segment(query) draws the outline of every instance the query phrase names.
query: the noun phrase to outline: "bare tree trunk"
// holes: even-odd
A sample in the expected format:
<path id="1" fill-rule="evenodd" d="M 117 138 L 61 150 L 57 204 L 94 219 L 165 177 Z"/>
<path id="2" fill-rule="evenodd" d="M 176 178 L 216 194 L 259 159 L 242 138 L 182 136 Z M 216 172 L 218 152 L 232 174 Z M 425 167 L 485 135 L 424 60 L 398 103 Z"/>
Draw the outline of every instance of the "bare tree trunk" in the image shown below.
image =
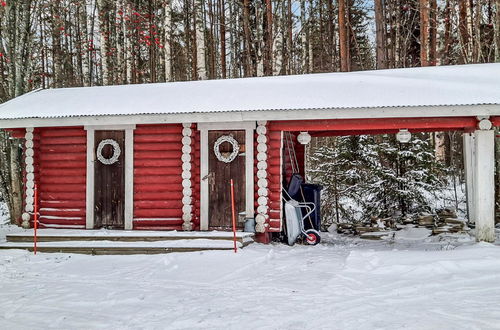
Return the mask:
<path id="1" fill-rule="evenodd" d="M 284 50 L 284 51 L 286 55 L 286 67 L 285 69 L 287 74 L 292 74 L 292 69 L 293 63 L 292 65 L 293 57 L 293 22 L 292 5 L 292 1 L 288 0 L 287 5 L 287 36 L 286 40 L 287 40 L 286 44 L 287 46 Z"/>
<path id="2" fill-rule="evenodd" d="M 446 0 L 445 6 L 444 17 L 444 38 L 443 47 L 441 55 L 441 63 L 444 65 L 448 65 L 450 62 L 450 57 L 449 55 L 451 47 L 451 15 L 450 0 Z"/>
<path id="3" fill-rule="evenodd" d="M 284 8 L 285 4 L 282 2 L 276 6 L 276 13 L 279 13 L 278 20 L 275 20 L 275 29 L 276 37 L 273 42 L 273 59 L 272 57 L 273 63 L 273 75 L 277 75 L 282 74 L 283 69 L 284 47 L 285 37 L 284 39 L 285 29 L 285 20 L 283 12 L 285 11 Z"/>
<path id="4" fill-rule="evenodd" d="M 437 63 L 437 0 L 430 0 L 430 15 L 429 38 L 429 65 L 435 66 Z"/>
<path id="5" fill-rule="evenodd" d="M 429 64 L 428 56 L 429 52 L 429 0 L 419 0 L 420 7 L 420 62 L 421 66 L 428 66 Z"/>
<path id="6" fill-rule="evenodd" d="M 273 19 L 272 4 L 271 0 L 266 0 L 266 33 L 267 53 L 266 74 L 270 76 L 273 72 Z"/>
<path id="7" fill-rule="evenodd" d="M 20 164 L 19 149 L 19 139 L 13 139 L 9 141 L 10 149 L 10 188 L 10 216 L 12 224 L 16 224 L 21 217 L 22 213 L 22 177 Z"/>
<path id="8" fill-rule="evenodd" d="M 135 83 L 134 78 L 134 68 L 135 64 L 134 57 L 134 51 L 133 49 L 134 45 L 134 41 L 133 37 L 135 34 L 130 25 L 125 19 L 124 21 L 124 31 L 128 31 L 128 37 L 125 38 L 126 42 L 125 46 L 125 54 L 126 76 L 126 80 L 128 84 Z M 130 7 L 127 3 L 124 12 L 128 16 L 130 16 L 132 12 Z"/>
<path id="9" fill-rule="evenodd" d="M 164 38 L 165 42 L 164 46 L 165 76 L 165 81 L 170 82 L 168 81 L 173 81 L 172 70 L 172 17 L 171 12 L 172 10 L 171 5 L 171 1 L 169 0 L 165 5 L 164 9 L 165 13 L 164 22 L 164 29 L 165 33 Z"/>
<path id="10" fill-rule="evenodd" d="M 474 55 L 473 60 L 476 64 L 477 63 L 481 62 L 482 53 L 481 46 L 482 46 L 481 39 L 481 35 L 482 15 L 483 17 L 482 8 L 482 3 L 480 0 L 476 0 L 473 20 L 474 40 L 474 44 L 473 51 Z M 471 6 L 471 12 L 472 10 L 472 4 Z"/>
<path id="11" fill-rule="evenodd" d="M 206 58 L 205 53 L 205 32 L 204 7 L 204 0 L 196 0 L 195 14 L 196 20 L 196 41 L 197 63 L 197 79 L 203 80 L 207 80 Z"/>
<path id="12" fill-rule="evenodd" d="M 52 19 L 51 17 L 52 37 L 52 49 L 53 71 L 53 76 L 54 78 L 52 82 L 54 87 L 58 88 L 63 86 L 63 70 L 62 57 L 61 38 L 61 34 L 62 22 L 60 18 L 60 8 L 57 1 L 56 3 L 51 3 Z"/>
<path id="13" fill-rule="evenodd" d="M 495 31 L 495 58 L 497 62 L 500 62 L 500 0 L 496 0 L 496 12 Z"/>
<path id="14" fill-rule="evenodd" d="M 249 0 L 243 0 L 243 22 L 244 42 L 243 41 L 244 48 L 244 73 L 246 77 L 252 76 L 252 60 L 251 55 L 252 53 L 251 48 L 252 46 L 249 17 Z"/>
<path id="15" fill-rule="evenodd" d="M 102 85 L 109 85 L 111 81 L 110 74 L 110 68 L 109 57 L 110 45 L 109 38 L 110 34 L 109 25 L 111 6 L 108 0 L 97 0 L 97 2 L 100 20 L 100 53 L 101 57 L 102 77 Z"/>
<path id="16" fill-rule="evenodd" d="M 226 9 L 225 0 L 218 0 L 219 9 L 220 23 L 220 55 L 221 71 L 221 75 L 224 80 L 227 76 L 226 57 L 226 26 L 225 11 Z"/>
<path id="17" fill-rule="evenodd" d="M 386 45 L 385 26 L 385 0 L 374 0 L 375 12 L 376 36 L 376 69 L 383 69 L 387 68 L 387 58 L 386 51 L 387 43 Z"/>
<path id="18" fill-rule="evenodd" d="M 301 0 L 300 5 L 300 15 L 301 33 L 300 32 L 301 39 L 301 57 L 302 73 L 310 73 L 308 58 L 308 50 L 309 46 L 308 41 L 308 30 L 309 26 L 306 20 L 306 0 Z"/>
<path id="19" fill-rule="evenodd" d="M 15 71 L 16 69 L 15 81 L 15 97 L 22 95 L 25 91 L 24 84 L 27 79 L 26 78 L 27 69 L 29 65 L 28 58 L 29 60 L 29 49 L 30 45 L 29 38 L 31 27 L 30 28 L 31 10 L 31 0 L 23 1 L 23 4 L 19 4 L 18 20 L 18 30 L 17 34 L 18 36 L 17 40 L 19 43 L 16 48 L 15 64 L 16 62 Z"/>
<path id="20" fill-rule="evenodd" d="M 81 60 L 81 75 L 82 73 L 81 81 L 84 86 L 90 86 L 90 61 L 89 57 L 91 52 L 89 50 L 89 38 L 87 16 L 87 12 L 86 3 L 84 3 L 79 5 L 78 10 L 78 26 L 80 34 L 79 35 L 78 47 L 80 50 L 79 56 Z"/>
<path id="21" fill-rule="evenodd" d="M 469 40 L 468 23 L 468 19 L 467 0 L 458 0 L 459 10 L 459 38 L 460 54 L 461 54 L 459 63 L 464 64 L 469 62 Z"/>
<path id="22" fill-rule="evenodd" d="M 257 51 L 257 66 L 256 75 L 260 77 L 264 75 L 264 56 L 265 56 L 263 52 L 265 48 L 263 41 L 264 39 L 263 35 L 264 19 L 263 15 L 264 11 L 262 6 L 262 2 L 257 2 L 256 7 L 256 41 L 255 43 Z"/>
<path id="23" fill-rule="evenodd" d="M 339 37 L 340 55 L 341 71 L 345 72 L 350 71 L 350 48 L 349 23 L 348 10 L 346 7 L 346 0 L 338 0 L 339 32 Z"/>

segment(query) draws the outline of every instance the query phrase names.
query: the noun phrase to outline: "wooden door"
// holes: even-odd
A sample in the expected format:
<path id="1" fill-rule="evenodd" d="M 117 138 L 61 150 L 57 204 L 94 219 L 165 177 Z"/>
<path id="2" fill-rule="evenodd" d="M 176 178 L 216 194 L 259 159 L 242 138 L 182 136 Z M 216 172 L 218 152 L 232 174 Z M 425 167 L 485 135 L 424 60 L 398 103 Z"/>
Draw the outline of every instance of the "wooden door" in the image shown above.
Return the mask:
<path id="1" fill-rule="evenodd" d="M 209 151 L 209 174 L 207 179 L 209 188 L 209 229 L 228 230 L 232 229 L 231 195 L 230 186 L 230 179 L 234 180 L 235 199 L 237 226 L 241 228 L 243 224 L 238 222 L 238 214 L 245 213 L 245 131 L 209 131 L 208 135 Z M 218 159 L 214 147 L 218 140 L 222 136 L 235 138 L 239 149 L 237 156 L 231 162 L 225 162 Z M 229 142 L 221 142 L 218 148 L 220 153 L 219 157 L 228 160 L 234 149 L 233 145 Z"/>
<path id="2" fill-rule="evenodd" d="M 94 180 L 94 195 L 95 209 L 94 207 L 95 228 L 124 229 L 125 174 L 124 154 L 125 150 L 124 145 L 125 131 L 95 131 L 94 166 L 94 171 L 95 175 Z"/>

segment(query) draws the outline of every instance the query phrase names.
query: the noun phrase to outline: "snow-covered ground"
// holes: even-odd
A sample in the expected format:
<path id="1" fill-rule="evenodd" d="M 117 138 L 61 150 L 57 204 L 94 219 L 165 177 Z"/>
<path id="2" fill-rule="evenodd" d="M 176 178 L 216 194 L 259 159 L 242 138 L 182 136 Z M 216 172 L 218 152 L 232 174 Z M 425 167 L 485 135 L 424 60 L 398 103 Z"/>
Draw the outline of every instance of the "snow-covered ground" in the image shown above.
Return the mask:
<path id="1" fill-rule="evenodd" d="M 271 329 L 500 329 L 500 247 L 493 244 L 476 243 L 467 234 L 426 238 L 423 231 L 407 230 L 386 241 L 367 241 L 330 234 L 323 235 L 325 243 L 314 247 L 253 244 L 235 254 L 229 251 L 222 251 L 126 256 L 95 256 L 60 254 L 37 254 L 16 250 L 0 251 L 0 329 Z M 0 232 L 17 231 L 13 227 L 3 226 Z"/>

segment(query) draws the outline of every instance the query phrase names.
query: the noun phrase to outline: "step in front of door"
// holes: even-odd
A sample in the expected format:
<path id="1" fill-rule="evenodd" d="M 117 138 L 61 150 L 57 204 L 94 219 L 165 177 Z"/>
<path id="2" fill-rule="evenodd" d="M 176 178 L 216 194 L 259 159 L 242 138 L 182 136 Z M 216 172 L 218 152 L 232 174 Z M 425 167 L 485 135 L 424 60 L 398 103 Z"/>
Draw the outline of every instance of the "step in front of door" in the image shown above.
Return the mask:
<path id="1" fill-rule="evenodd" d="M 187 252 L 217 250 L 232 250 L 234 246 L 232 241 L 226 240 L 198 239 L 190 239 L 188 240 L 175 240 L 148 242 L 130 242 L 108 241 L 101 240 L 95 241 L 65 241 L 39 242 L 37 245 L 37 252 L 56 253 L 73 253 L 99 255 L 108 255 L 119 254 L 123 255 L 138 254 L 159 254 L 177 252 Z M 34 247 L 32 242 L 6 242 L 0 244 L 0 249 L 20 249 L 33 251 Z M 245 243 L 237 242 L 237 247 L 241 249 L 254 241 L 247 240 Z"/>
<path id="2" fill-rule="evenodd" d="M 201 239 L 231 241 L 233 240 L 233 232 L 209 231 L 188 232 L 180 231 L 167 231 L 163 232 L 159 231 L 133 231 L 111 230 L 76 230 L 54 229 L 42 229 L 37 231 L 37 242 L 44 242 L 79 241 L 105 241 L 128 242 L 150 242 L 163 241 L 194 240 Z M 33 242 L 34 230 L 26 230 L 21 232 L 8 234 L 6 238 L 8 242 Z M 236 232 L 236 241 L 245 244 L 248 242 L 253 242 L 254 233 Z"/>

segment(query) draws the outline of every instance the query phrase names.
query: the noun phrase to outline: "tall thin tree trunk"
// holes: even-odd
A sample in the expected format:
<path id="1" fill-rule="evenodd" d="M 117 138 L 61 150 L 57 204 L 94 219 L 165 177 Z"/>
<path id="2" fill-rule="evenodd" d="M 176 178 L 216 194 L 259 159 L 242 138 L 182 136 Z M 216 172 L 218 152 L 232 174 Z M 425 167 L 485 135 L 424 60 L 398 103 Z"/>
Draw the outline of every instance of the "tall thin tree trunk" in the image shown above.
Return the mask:
<path id="1" fill-rule="evenodd" d="M 496 11 L 495 30 L 495 58 L 497 62 L 500 62 L 500 0 L 496 0 Z"/>
<path id="2" fill-rule="evenodd" d="M 62 23 L 60 17 L 60 8 L 58 2 L 54 2 L 56 3 L 51 3 L 52 19 L 51 18 L 52 28 L 52 47 L 53 77 L 54 75 L 53 83 L 53 87 L 63 87 L 63 66 L 61 42 L 61 33 Z"/>
<path id="3" fill-rule="evenodd" d="M 387 55 L 386 51 L 387 43 L 386 45 L 385 26 L 385 0 L 374 0 L 375 12 L 376 36 L 376 69 L 383 69 L 387 68 Z"/>
<path id="4" fill-rule="evenodd" d="M 226 57 L 226 22 L 225 13 L 226 9 L 225 0 L 218 0 L 219 9 L 220 23 L 220 55 L 221 71 L 221 75 L 224 80 L 227 76 Z"/>
<path id="5" fill-rule="evenodd" d="M 15 97 L 22 95 L 25 91 L 24 85 L 26 78 L 27 67 L 29 55 L 28 53 L 29 47 L 28 41 L 30 33 L 31 5 L 31 0 L 28 0 L 19 5 L 19 12 L 18 16 L 19 20 L 18 27 L 18 36 L 17 40 L 19 43 L 16 48 L 16 52 L 15 61 L 16 65 L 15 68 L 16 72 L 15 85 Z"/>
<path id="6" fill-rule="evenodd" d="M 468 20 L 468 12 L 467 8 L 468 6 L 466 0 L 458 0 L 459 10 L 459 18 L 458 22 L 459 28 L 459 38 L 460 54 L 460 59 L 459 63 L 464 64 L 469 62 L 469 43 Z"/>
<path id="7" fill-rule="evenodd" d="M 22 210 L 22 179 L 20 163 L 19 150 L 19 139 L 13 139 L 8 142 L 10 149 L 10 187 L 11 185 L 10 194 L 10 211 L 11 223 L 14 224 L 21 218 Z"/>
<path id="8" fill-rule="evenodd" d="M 252 54 L 251 48 L 252 46 L 249 17 L 249 0 L 243 0 L 243 21 L 244 43 L 243 41 L 244 49 L 244 72 L 245 76 L 252 76 L 252 63 L 251 52 Z"/>
<path id="9" fill-rule="evenodd" d="M 482 55 L 482 51 L 481 46 L 482 46 L 481 39 L 481 29 L 483 13 L 482 12 L 482 1 L 476 0 L 473 20 L 474 42 L 474 62 L 477 63 L 481 62 Z"/>
<path id="10" fill-rule="evenodd" d="M 172 12 L 171 4 L 171 0 L 170 0 L 165 4 L 164 11 L 165 12 L 164 19 L 164 29 L 165 33 L 164 38 L 165 42 L 164 46 L 165 76 L 165 81 L 169 82 L 173 81 L 172 70 L 172 19 L 171 10 Z"/>
<path id="11" fill-rule="evenodd" d="M 349 19 L 348 8 L 346 8 L 346 0 L 339 0 L 338 3 L 339 37 L 340 55 L 341 71 L 345 72 L 350 71 L 350 52 Z"/>
<path id="12" fill-rule="evenodd" d="M 256 56 L 257 58 L 257 66 L 256 75 L 260 77 L 264 75 L 264 56 L 263 50 L 265 49 L 264 42 L 263 32 L 264 22 L 263 24 L 264 19 L 263 15 L 264 11 L 262 6 L 262 2 L 257 2 L 256 7 L 256 38 L 255 45 L 257 52 Z"/>
<path id="13" fill-rule="evenodd" d="M 429 38 L 429 65 L 433 65 L 433 66 L 437 64 L 437 0 L 430 0 L 430 15 Z"/>
<path id="14" fill-rule="evenodd" d="M 428 55 L 429 57 L 429 0 L 419 0 L 420 18 L 420 62 L 421 66 L 428 66 L 429 64 Z"/>
<path id="15" fill-rule="evenodd" d="M 310 71 L 308 64 L 308 32 L 307 34 L 308 25 L 306 22 L 306 0 L 300 0 L 300 14 L 301 34 L 300 32 L 301 40 L 301 57 L 302 73 L 309 73 Z"/>
<path id="16" fill-rule="evenodd" d="M 110 3 L 106 0 L 97 0 L 98 9 L 100 20 L 100 53 L 101 57 L 102 79 L 102 85 L 109 85 L 111 81 L 110 72 L 109 53 L 110 49 L 110 43 L 109 39 L 110 35 L 109 25 L 110 15 Z"/>
<path id="17" fill-rule="evenodd" d="M 206 58 L 205 53 L 205 32 L 204 7 L 204 0 L 196 0 L 195 12 L 196 22 L 196 27 L 195 25 L 196 33 L 196 42 L 197 64 L 197 79 L 206 80 L 207 78 Z"/>
<path id="18" fill-rule="evenodd" d="M 273 42 L 274 44 L 273 37 L 273 19 L 272 4 L 271 0 L 266 0 L 266 29 L 267 53 L 266 74 L 271 75 L 273 72 Z"/>
<path id="19" fill-rule="evenodd" d="M 445 6 L 444 17 L 444 38 L 443 47 L 441 55 L 441 61 L 443 65 L 447 65 L 450 63 L 450 59 L 451 39 L 451 15 L 450 0 L 446 0 Z"/>

